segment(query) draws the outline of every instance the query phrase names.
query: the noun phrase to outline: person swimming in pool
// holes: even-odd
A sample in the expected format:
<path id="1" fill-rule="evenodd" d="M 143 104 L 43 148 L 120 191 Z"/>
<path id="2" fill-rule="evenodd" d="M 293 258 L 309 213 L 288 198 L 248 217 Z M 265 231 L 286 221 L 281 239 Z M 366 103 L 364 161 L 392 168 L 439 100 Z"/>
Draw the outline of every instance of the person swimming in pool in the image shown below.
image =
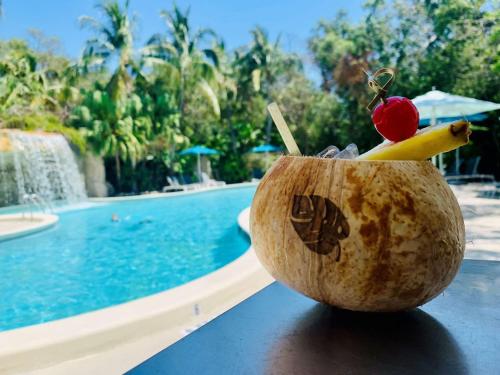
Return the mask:
<path id="1" fill-rule="evenodd" d="M 111 221 L 114 222 L 118 222 L 120 221 L 120 217 L 117 215 L 119 214 L 113 213 L 111 217 Z"/>
<path id="2" fill-rule="evenodd" d="M 149 216 L 145 218 L 140 221 L 139 220 L 139 224 L 143 224 L 152 223 L 153 221 L 152 217 Z"/>

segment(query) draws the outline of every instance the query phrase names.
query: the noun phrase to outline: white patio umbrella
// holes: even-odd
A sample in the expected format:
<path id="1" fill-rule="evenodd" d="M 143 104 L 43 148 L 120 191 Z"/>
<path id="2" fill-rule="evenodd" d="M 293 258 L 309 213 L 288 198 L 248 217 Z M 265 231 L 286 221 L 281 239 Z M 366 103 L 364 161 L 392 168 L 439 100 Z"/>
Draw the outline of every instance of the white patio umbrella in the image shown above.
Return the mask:
<path id="1" fill-rule="evenodd" d="M 500 109 L 500 104 L 446 93 L 435 89 L 415 98 L 412 101 L 419 111 L 420 121 L 430 120 L 430 125 L 434 125 L 441 120 L 451 121 L 455 118 L 459 119 L 468 117 L 472 120 L 472 116 L 481 113 Z M 456 149 L 455 173 L 458 174 L 459 149 Z M 441 173 L 444 173 L 442 154 L 439 154 L 439 166 Z"/>

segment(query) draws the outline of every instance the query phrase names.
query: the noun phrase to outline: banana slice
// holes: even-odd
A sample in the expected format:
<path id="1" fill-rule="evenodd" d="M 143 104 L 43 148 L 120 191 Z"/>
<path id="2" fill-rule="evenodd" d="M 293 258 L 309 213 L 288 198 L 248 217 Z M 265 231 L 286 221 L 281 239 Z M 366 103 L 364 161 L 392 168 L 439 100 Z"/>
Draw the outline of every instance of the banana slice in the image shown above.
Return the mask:
<path id="1" fill-rule="evenodd" d="M 470 123 L 462 120 L 456 122 L 440 125 L 428 127 L 418 132 L 414 136 L 402 141 L 394 143 L 392 142 L 385 142 L 358 157 L 357 160 L 425 160 L 435 155 L 453 150 L 468 143 L 470 134 Z"/>

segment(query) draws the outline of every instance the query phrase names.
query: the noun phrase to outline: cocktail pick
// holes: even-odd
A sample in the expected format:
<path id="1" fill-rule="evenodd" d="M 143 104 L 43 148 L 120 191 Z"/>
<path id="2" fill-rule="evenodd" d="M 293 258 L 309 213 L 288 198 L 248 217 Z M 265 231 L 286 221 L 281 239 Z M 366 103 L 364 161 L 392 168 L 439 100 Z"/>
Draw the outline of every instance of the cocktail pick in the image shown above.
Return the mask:
<path id="1" fill-rule="evenodd" d="M 365 71 L 369 78 L 368 84 L 371 89 L 376 93 L 376 95 L 367 106 L 367 109 L 371 111 L 376 105 L 379 100 L 385 101 L 385 97 L 387 96 L 388 90 L 393 83 L 395 78 L 395 73 L 393 69 L 389 68 L 382 68 L 378 70 L 371 76 Z M 378 81 L 377 83 L 376 79 L 383 75 L 388 75 L 390 76 L 387 82 L 382 86 Z"/>
<path id="2" fill-rule="evenodd" d="M 269 104 L 267 108 L 285 144 L 290 155 L 298 156 L 302 155 L 300 151 L 297 144 L 294 139 L 287 124 L 286 123 L 278 106 L 274 101 L 273 103 Z"/>

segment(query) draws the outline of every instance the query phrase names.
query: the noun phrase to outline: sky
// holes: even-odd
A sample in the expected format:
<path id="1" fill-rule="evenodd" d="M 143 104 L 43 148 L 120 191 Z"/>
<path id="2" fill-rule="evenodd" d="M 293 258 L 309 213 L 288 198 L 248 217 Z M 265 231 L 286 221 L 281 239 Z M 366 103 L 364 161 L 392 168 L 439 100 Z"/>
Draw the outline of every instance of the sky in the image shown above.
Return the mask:
<path id="1" fill-rule="evenodd" d="M 205 27 L 211 28 L 221 35 L 230 50 L 250 42 L 249 30 L 258 24 L 268 31 L 272 41 L 280 33 L 283 48 L 301 54 L 304 58 L 307 53 L 307 42 L 312 30 L 320 19 L 332 19 L 340 9 L 346 10 L 353 21 L 358 20 L 362 13 L 362 0 L 195 0 L 176 0 L 177 5 L 182 9 L 191 7 L 191 20 L 194 28 Z M 63 53 L 72 58 L 76 58 L 80 55 L 85 41 L 90 35 L 88 31 L 79 28 L 78 17 L 82 15 L 98 16 L 98 12 L 95 8 L 96 0 L 3 0 L 3 15 L 0 21 L 0 39 L 16 38 L 28 38 L 28 29 L 38 29 L 48 36 L 55 36 L 60 39 Z M 136 32 L 136 42 L 139 47 L 154 33 L 164 31 L 165 26 L 159 15 L 161 9 L 171 9 L 173 0 L 131 0 L 131 12 L 137 14 L 138 24 Z"/>

